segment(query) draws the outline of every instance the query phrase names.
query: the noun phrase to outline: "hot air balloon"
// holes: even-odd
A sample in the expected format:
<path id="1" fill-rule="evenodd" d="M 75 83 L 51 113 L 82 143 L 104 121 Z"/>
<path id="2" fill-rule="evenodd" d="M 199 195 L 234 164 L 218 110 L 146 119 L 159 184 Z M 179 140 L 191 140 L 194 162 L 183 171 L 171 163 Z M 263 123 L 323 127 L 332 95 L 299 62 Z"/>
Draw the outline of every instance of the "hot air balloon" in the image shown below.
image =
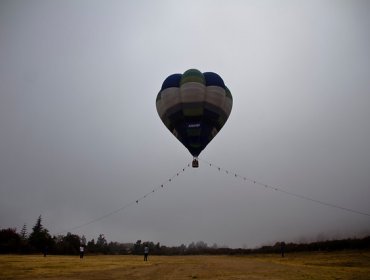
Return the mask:
<path id="1" fill-rule="evenodd" d="M 213 72 L 205 72 L 203 73 L 196 69 L 190 69 L 181 74 L 172 74 L 165 79 L 159 92 L 156 99 L 156 106 L 159 116 L 164 124 L 170 131 L 189 151 L 193 157 L 192 167 L 199 167 L 198 156 L 223 127 L 231 113 L 233 101 L 231 93 L 220 76 Z"/>

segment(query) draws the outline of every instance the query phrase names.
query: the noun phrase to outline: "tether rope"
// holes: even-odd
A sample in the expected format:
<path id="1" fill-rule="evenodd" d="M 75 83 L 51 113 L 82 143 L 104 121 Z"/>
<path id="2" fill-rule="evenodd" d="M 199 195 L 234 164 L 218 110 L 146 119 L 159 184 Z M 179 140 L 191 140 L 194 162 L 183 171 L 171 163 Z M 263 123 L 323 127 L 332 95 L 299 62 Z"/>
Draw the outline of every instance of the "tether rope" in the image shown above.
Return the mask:
<path id="1" fill-rule="evenodd" d="M 331 203 L 316 199 L 303 195 L 289 191 L 286 190 L 280 187 L 275 186 L 258 181 L 259 180 L 252 179 L 246 176 L 243 176 L 239 174 L 226 169 L 207 161 L 203 159 L 198 159 L 201 161 L 207 164 L 211 167 L 215 168 L 219 171 L 224 173 L 229 176 L 231 176 L 235 178 L 250 182 L 251 183 L 279 192 L 301 199 L 317 203 L 325 206 L 342 210 L 352 213 L 370 217 L 370 214 L 365 212 L 360 211 L 350 208 Z"/>
<path id="2" fill-rule="evenodd" d="M 166 180 L 161 184 L 149 192 L 134 200 L 113 211 L 107 213 L 97 218 L 93 219 L 89 221 L 73 227 L 65 230 L 63 230 L 57 233 L 57 235 L 61 234 L 65 232 L 70 232 L 81 228 L 99 221 L 117 213 L 122 211 L 131 206 L 135 204 L 137 204 L 141 201 L 159 190 L 164 188 L 166 186 L 173 181 L 173 179 L 177 177 L 186 171 L 190 166 L 190 164 L 187 164 L 186 166 L 182 168 L 171 177 Z"/>

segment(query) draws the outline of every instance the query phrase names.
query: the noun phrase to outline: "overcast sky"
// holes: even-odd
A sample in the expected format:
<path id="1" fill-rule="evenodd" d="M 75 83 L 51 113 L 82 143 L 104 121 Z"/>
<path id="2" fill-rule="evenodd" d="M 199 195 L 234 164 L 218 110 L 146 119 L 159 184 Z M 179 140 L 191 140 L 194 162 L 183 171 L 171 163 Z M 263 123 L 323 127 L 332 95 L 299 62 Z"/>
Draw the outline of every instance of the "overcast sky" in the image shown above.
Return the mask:
<path id="1" fill-rule="evenodd" d="M 139 239 L 171 245 L 201 241 L 234 247 L 253 247 L 280 241 L 297 241 L 358 236 L 370 233 L 370 178 L 370 1 L 195 1 L 81 1 L 0 0 L 0 228 L 15 227 L 20 230 L 25 223 L 30 232 L 40 214 L 51 235 L 70 232 L 92 239 L 104 233 L 108 241 L 133 242 Z M 188 168 L 169 182 L 170 178 L 192 161 L 191 155 L 163 125 L 156 111 L 155 100 L 164 78 L 173 73 L 181 73 L 190 68 L 217 72 L 233 94 L 234 104 L 229 120 L 220 132 L 201 154 L 200 158 L 230 171 L 229 175 L 202 161 L 199 169 Z M 295 194 L 365 213 L 359 214 L 296 197 L 237 178 L 231 172 Z M 100 218 L 123 207 L 125 208 L 100 220 Z"/>

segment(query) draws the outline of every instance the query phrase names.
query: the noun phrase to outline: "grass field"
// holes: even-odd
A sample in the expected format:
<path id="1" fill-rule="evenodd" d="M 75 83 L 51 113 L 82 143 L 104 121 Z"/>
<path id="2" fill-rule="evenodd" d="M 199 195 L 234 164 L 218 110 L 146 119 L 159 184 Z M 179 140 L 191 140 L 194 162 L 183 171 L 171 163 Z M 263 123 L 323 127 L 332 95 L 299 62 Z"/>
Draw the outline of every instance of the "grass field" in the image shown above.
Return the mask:
<path id="1" fill-rule="evenodd" d="M 28 256 L 20 255 L 0 255 L 0 280 L 15 279 L 52 279 L 56 280 L 73 279 L 93 280 L 102 279 L 226 279 L 322 279 L 370 279 L 370 251 L 344 251 L 331 253 L 303 253 L 287 254 L 286 258 L 281 258 L 277 255 L 218 256 L 149 256 L 149 262 L 144 262 L 142 256 L 86 256 L 81 261 L 78 256 L 49 256 L 45 257 L 37 255 Z"/>

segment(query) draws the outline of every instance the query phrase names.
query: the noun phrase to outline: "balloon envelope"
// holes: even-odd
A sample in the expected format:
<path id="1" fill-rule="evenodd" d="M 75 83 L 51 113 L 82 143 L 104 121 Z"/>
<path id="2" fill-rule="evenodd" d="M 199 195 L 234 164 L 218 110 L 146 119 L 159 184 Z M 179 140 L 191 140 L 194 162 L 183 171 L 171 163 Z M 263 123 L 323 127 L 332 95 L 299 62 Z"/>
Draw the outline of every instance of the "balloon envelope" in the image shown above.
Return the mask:
<path id="1" fill-rule="evenodd" d="M 160 91 L 157 96 L 156 103 L 157 111 L 161 119 L 165 125 L 171 132 L 189 151 L 194 157 L 198 157 L 201 152 L 221 129 L 226 122 L 231 112 L 233 102 L 232 95 L 222 79 L 218 74 L 211 72 L 202 73 L 196 69 L 190 69 L 181 74 L 175 74 L 171 75 L 164 80 Z"/>

